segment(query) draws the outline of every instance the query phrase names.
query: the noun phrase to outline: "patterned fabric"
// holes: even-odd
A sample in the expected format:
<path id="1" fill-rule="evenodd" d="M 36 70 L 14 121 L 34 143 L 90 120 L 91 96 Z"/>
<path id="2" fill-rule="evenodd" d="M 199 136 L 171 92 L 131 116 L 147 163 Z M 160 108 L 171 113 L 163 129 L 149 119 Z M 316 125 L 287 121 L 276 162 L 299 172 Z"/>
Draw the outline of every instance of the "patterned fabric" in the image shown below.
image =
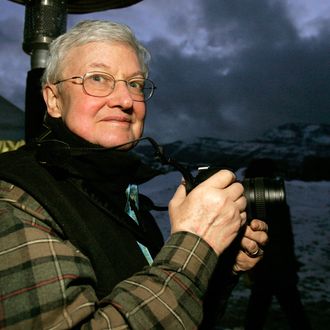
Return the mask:
<path id="1" fill-rule="evenodd" d="M 95 275 L 89 259 L 68 241 L 64 237 L 59 227 L 40 204 L 20 189 L 4 181 L 0 182 L 0 329 L 69 329 L 73 328 L 94 329 L 196 329 L 203 318 L 202 299 L 217 261 L 217 257 L 213 250 L 200 238 L 192 234 L 182 232 L 172 235 L 156 257 L 152 265 L 117 285 L 109 295 L 100 301 L 96 298 L 94 287 L 95 283 Z"/>

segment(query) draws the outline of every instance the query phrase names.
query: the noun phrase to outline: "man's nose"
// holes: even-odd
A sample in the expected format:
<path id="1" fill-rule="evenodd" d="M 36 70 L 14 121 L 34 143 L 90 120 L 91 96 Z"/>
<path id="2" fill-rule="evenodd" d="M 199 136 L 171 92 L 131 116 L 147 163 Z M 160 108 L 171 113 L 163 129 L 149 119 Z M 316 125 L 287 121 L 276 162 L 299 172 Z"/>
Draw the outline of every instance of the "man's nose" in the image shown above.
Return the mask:
<path id="1" fill-rule="evenodd" d="M 116 102 L 120 105 L 125 108 L 129 108 L 132 107 L 133 103 L 134 102 L 131 94 L 128 88 L 127 82 L 124 80 L 116 80 L 114 86 L 114 88 L 111 94 L 109 95 L 110 99 Z"/>

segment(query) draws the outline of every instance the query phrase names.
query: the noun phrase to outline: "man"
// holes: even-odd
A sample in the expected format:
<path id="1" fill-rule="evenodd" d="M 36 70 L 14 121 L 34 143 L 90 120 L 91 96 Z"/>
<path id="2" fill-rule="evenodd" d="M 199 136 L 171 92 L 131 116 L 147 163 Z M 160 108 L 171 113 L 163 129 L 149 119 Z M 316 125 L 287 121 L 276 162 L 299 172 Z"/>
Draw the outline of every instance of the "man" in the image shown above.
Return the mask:
<path id="1" fill-rule="evenodd" d="M 229 247 L 246 221 L 245 200 L 242 186 L 230 171 L 221 171 L 202 183 L 187 195 L 183 184 L 179 186 L 169 205 L 172 235 L 162 247 L 160 232 L 138 194 L 136 186 L 156 174 L 140 162 L 130 151 L 142 134 L 146 112 L 145 102 L 153 95 L 154 83 L 147 78 L 149 54 L 126 26 L 106 21 L 85 21 L 55 40 L 50 47 L 50 55 L 43 79 L 43 95 L 47 105 L 46 132 L 33 143 L 15 152 L 3 154 L 0 160 L 1 216 L 0 248 L 1 310 L 0 327 L 8 329 L 28 328 L 47 329 L 89 328 L 96 329 L 120 329 L 124 328 L 143 329 L 159 328 L 174 329 L 192 329 L 198 327 L 203 318 L 203 300 L 218 259 Z M 256 220 L 244 230 L 243 246 L 226 272 L 232 274 L 251 268 L 259 259 L 261 249 L 267 238 L 265 222 Z M 228 294 L 226 290 L 219 291 L 219 296 Z"/>

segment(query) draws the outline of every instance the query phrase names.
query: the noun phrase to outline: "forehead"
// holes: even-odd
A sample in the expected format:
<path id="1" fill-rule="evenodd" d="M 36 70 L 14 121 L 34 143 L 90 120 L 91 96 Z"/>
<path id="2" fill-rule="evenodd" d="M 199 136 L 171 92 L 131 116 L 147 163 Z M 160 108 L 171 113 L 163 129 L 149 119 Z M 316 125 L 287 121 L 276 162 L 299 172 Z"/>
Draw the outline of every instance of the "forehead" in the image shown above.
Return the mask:
<path id="1" fill-rule="evenodd" d="M 135 50 L 128 43 L 112 42 L 91 42 L 86 44 L 71 48 L 65 57 L 63 68 L 63 74 L 70 72 L 74 74 L 83 74 L 87 71 L 97 70 L 109 72 L 115 74 L 117 71 L 129 74 L 130 72 L 141 71 L 142 67 Z"/>

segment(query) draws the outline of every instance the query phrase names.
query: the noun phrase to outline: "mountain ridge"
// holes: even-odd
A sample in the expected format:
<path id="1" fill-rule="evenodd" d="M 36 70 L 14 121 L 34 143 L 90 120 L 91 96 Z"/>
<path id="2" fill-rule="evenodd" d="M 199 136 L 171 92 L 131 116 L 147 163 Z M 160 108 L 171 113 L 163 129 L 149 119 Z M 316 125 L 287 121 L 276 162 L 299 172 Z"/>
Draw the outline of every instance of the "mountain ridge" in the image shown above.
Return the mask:
<path id="1" fill-rule="evenodd" d="M 201 165 L 206 165 L 224 167 L 229 167 L 235 171 L 243 167 L 247 167 L 250 162 L 255 159 L 271 159 L 276 164 L 278 175 L 290 179 L 315 180 L 330 180 L 330 125 L 324 124 L 316 124 L 288 123 L 268 131 L 258 139 L 246 141 L 236 141 L 219 139 L 208 137 L 201 137 L 189 142 L 181 141 L 177 141 L 162 145 L 167 157 L 173 158 L 186 166 L 190 169 L 195 169 Z M 152 147 L 144 145 L 138 145 L 137 150 L 138 154 L 148 163 L 159 167 L 159 163 L 154 159 L 153 154 Z"/>

